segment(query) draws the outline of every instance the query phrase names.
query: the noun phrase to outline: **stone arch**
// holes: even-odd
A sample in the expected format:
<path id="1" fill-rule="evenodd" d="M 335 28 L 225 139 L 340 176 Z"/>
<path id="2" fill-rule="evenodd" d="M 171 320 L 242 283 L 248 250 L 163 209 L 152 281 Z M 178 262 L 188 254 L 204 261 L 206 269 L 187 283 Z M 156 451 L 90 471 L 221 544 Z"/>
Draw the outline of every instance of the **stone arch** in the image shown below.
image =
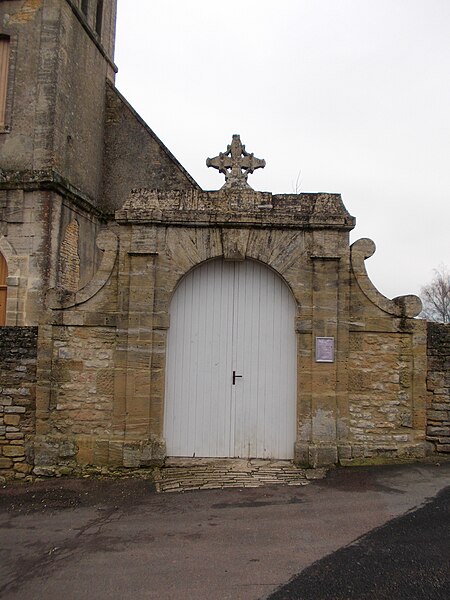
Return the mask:
<path id="1" fill-rule="evenodd" d="M 168 292 L 168 302 L 167 306 L 169 307 L 173 297 L 177 289 L 182 282 L 187 277 L 196 269 L 200 268 L 205 264 L 217 260 L 223 259 L 227 262 L 241 262 L 244 260 L 249 260 L 268 268 L 269 270 L 274 272 L 283 282 L 289 290 L 296 304 L 299 305 L 299 302 L 293 289 L 292 284 L 289 280 L 284 277 L 284 275 L 268 262 L 263 261 L 259 258 L 255 258 L 247 254 L 246 258 L 238 261 L 228 259 L 224 259 L 224 255 L 214 255 L 207 259 L 199 261 L 179 276 L 175 283 Z"/>
<path id="2" fill-rule="evenodd" d="M 18 271 L 17 254 L 14 248 L 5 236 L 0 236 L 0 252 L 4 257 L 8 265 L 8 271 L 11 276 L 17 275 L 16 271 Z"/>
<path id="3" fill-rule="evenodd" d="M 290 287 L 276 270 L 261 261 L 252 259 L 227 261 L 221 258 L 201 262 L 180 279 L 171 299 L 171 325 L 168 331 L 165 408 L 165 436 L 170 456 L 214 456 L 293 459 L 296 438 L 297 372 L 295 321 L 297 303 Z M 196 419 L 194 428 L 191 413 L 195 404 L 194 414 L 206 415 L 206 420 Z M 233 369 L 244 372 L 243 379 L 234 381 Z"/>
<path id="4" fill-rule="evenodd" d="M 19 298 L 21 294 L 26 287 L 22 277 L 20 260 L 14 248 L 5 236 L 0 236 L 0 252 L 5 262 L 7 273 L 5 280 L 6 289 L 5 293 L 6 299 L 6 304 L 4 324 L 8 326 L 21 325 L 24 321 L 24 315 L 19 313 Z"/>
<path id="5" fill-rule="evenodd" d="M 290 290 L 297 305 L 297 317 L 300 318 L 302 307 L 305 301 L 297 284 L 290 276 L 289 270 L 293 263 L 298 263 L 301 256 L 300 246 L 297 232 L 279 231 L 274 236 L 272 232 L 263 233 L 261 229 L 255 233 L 249 229 L 237 230 L 230 228 L 222 228 L 205 243 L 204 230 L 199 229 L 194 236 L 177 240 L 180 248 L 171 248 L 174 254 L 180 255 L 181 247 L 187 250 L 189 258 L 184 265 L 172 263 L 172 271 L 165 273 L 167 285 L 161 290 L 157 290 L 155 300 L 160 308 L 168 314 L 171 300 L 177 288 L 186 276 L 201 265 L 209 261 L 222 258 L 226 261 L 241 261 L 248 259 L 256 261 L 274 271 L 284 282 Z"/>

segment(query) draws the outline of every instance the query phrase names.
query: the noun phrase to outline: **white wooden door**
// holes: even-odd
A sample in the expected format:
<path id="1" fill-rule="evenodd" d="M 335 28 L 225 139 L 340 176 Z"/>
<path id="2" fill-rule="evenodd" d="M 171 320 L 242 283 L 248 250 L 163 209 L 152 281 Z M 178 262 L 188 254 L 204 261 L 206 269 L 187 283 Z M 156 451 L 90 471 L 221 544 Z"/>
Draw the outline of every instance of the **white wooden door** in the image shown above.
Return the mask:
<path id="1" fill-rule="evenodd" d="M 267 267 L 255 261 L 229 262 L 214 260 L 194 269 L 180 283 L 171 302 L 166 374 L 165 436 L 168 456 L 293 458 L 296 414 L 296 376 L 295 303 L 290 291 L 280 277 Z"/>

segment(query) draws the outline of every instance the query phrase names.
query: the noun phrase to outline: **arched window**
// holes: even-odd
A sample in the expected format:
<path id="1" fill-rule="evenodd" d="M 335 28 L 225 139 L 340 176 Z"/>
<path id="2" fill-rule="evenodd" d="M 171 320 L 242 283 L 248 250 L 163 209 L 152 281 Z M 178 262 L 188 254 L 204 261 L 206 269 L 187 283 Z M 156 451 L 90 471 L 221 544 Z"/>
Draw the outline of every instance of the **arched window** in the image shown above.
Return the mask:
<path id="1" fill-rule="evenodd" d="M 97 3 L 96 14 L 95 27 L 96 33 L 100 36 L 102 31 L 103 11 L 103 0 L 98 0 Z"/>
<path id="2" fill-rule="evenodd" d="M 7 264 L 5 259 L 0 252 L 0 326 L 5 325 L 6 323 L 6 310 L 7 288 L 6 281 L 8 274 Z"/>
<path id="3" fill-rule="evenodd" d="M 0 128 L 5 128 L 6 122 L 6 105 L 8 81 L 10 38 L 7 36 L 0 34 Z"/>

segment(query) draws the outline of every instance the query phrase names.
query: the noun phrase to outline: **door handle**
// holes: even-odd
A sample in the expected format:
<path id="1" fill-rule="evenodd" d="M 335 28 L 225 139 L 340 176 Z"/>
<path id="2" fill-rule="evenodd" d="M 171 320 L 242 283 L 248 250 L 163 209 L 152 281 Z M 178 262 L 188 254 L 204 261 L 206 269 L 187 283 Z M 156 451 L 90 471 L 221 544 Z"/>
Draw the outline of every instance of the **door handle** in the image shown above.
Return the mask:
<path id="1" fill-rule="evenodd" d="M 240 375 L 238 375 L 237 376 L 236 371 L 233 370 L 232 383 L 234 385 L 236 384 L 236 380 L 237 378 L 241 378 L 244 376 Z"/>

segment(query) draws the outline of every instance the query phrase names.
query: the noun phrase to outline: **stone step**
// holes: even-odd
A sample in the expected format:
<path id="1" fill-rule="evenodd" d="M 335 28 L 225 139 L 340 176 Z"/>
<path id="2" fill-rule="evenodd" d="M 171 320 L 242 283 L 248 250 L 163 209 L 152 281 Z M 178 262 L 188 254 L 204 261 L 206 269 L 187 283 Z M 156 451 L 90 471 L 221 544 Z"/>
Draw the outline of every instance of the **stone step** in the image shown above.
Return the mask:
<path id="1" fill-rule="evenodd" d="M 324 477 L 326 473 L 326 469 L 303 469 L 299 468 L 289 461 L 275 461 L 260 459 L 197 459 L 187 458 L 175 459 L 167 459 L 165 466 L 160 469 L 156 482 L 158 492 L 174 492 L 213 489 L 233 488 L 262 487 L 266 485 L 283 485 L 296 486 L 307 485 L 311 479 L 316 479 Z"/>

